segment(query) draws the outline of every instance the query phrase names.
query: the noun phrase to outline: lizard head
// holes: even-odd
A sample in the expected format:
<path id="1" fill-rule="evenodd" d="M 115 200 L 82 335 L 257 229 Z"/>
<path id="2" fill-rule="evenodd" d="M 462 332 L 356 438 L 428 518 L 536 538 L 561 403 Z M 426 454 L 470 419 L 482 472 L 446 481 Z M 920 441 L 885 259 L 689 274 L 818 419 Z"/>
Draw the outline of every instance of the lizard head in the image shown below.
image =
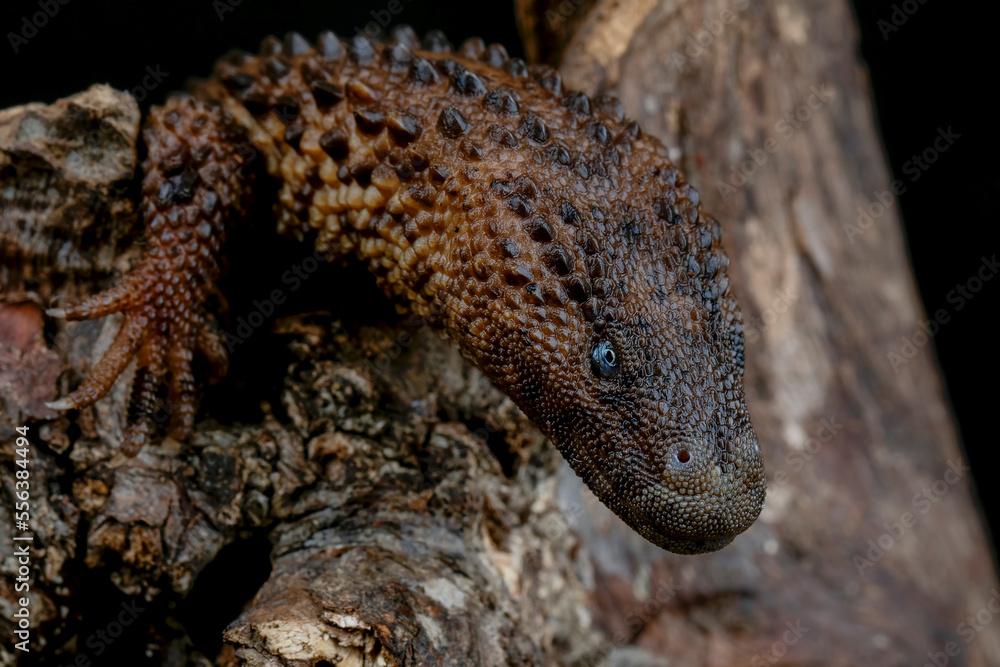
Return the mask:
<path id="1" fill-rule="evenodd" d="M 742 386 L 742 344 L 737 323 L 726 320 L 722 305 L 704 298 L 705 285 L 699 291 L 683 291 L 661 302 L 637 284 L 628 286 L 637 303 L 619 300 L 620 315 L 592 334 L 583 371 L 590 374 L 581 384 L 572 419 L 561 424 L 553 436 L 583 473 L 593 492 L 643 537 L 670 551 L 691 554 L 713 551 L 724 547 L 754 522 L 763 507 L 765 480 L 758 440 L 748 417 Z"/>
<path id="2" fill-rule="evenodd" d="M 452 95 L 438 117 L 437 129 L 454 140 L 429 158 L 450 165 L 453 152 L 473 157 L 451 176 L 455 185 L 445 188 L 457 219 L 467 220 L 469 228 L 447 226 L 441 260 L 457 277 L 447 293 L 447 327 L 466 353 L 545 432 L 597 497 L 642 536 L 664 548 L 681 554 L 720 550 L 754 522 L 764 506 L 765 478 L 757 438 L 750 422 L 743 392 L 744 344 L 740 315 L 727 276 L 728 260 L 721 247 L 721 227 L 700 209 L 698 195 L 670 161 L 666 147 L 624 117 L 621 105 L 611 97 L 592 100 L 582 93 L 560 93 L 555 73 L 537 69 L 538 86 L 464 60 L 493 90 L 483 98 Z"/>
<path id="3" fill-rule="evenodd" d="M 759 444 L 750 421 L 743 390 L 744 344 L 741 318 L 726 275 L 728 259 L 720 247 L 720 225 L 697 208 L 697 193 L 685 186 L 679 190 L 691 198 L 651 202 L 646 214 L 630 205 L 611 206 L 616 223 L 604 236 L 605 279 L 598 282 L 592 316 L 581 312 L 587 324 L 577 330 L 576 356 L 551 377 L 550 391 L 561 394 L 566 411 L 547 420 L 553 440 L 598 497 L 643 537 L 672 552 L 693 554 L 721 549 L 754 522 L 763 508 L 766 483 Z M 645 238 L 640 230 L 656 230 L 658 238 Z M 568 382 L 562 371 L 575 378 Z"/>
<path id="4" fill-rule="evenodd" d="M 580 407 L 570 420 L 561 424 L 554 440 L 563 442 L 581 467 L 592 490 L 638 533 L 659 546 L 677 553 L 703 553 L 723 548 L 755 521 L 763 507 L 766 483 L 758 440 L 750 421 L 743 390 L 744 348 L 742 320 L 727 278 L 728 259 L 721 247 L 721 227 L 699 208 L 697 191 L 672 176 L 668 187 L 638 193 L 613 205 L 603 244 L 608 257 L 603 299 L 594 322 L 584 329 L 577 373 L 581 388 L 572 404 Z"/>
<path id="5" fill-rule="evenodd" d="M 744 341 L 741 317 L 727 277 L 728 260 L 721 247 L 721 229 L 717 222 L 699 209 L 697 193 L 670 167 L 648 169 L 646 186 L 592 202 L 585 195 L 573 197 L 573 251 L 540 249 L 539 264 L 554 266 L 559 281 L 539 280 L 538 294 L 555 293 L 561 284 L 569 296 L 561 314 L 547 304 L 546 317 L 553 321 L 552 333 L 530 324 L 518 355 L 520 368 L 510 394 L 543 429 L 598 498 L 642 536 L 661 547 L 677 553 L 703 553 L 723 548 L 755 521 L 763 507 L 766 482 L 758 440 L 750 421 L 743 391 Z M 554 192 L 554 199 L 573 196 Z M 550 208 L 560 211 L 558 200 Z"/>

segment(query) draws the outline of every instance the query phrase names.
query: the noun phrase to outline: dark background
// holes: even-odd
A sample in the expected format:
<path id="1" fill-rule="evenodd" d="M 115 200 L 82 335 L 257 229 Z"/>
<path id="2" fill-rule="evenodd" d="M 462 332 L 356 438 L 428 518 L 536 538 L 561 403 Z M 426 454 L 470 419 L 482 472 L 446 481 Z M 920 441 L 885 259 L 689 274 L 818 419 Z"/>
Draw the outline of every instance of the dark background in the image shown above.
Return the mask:
<path id="1" fill-rule="evenodd" d="M 1000 413 L 998 398 L 997 310 L 1000 303 L 1000 275 L 988 282 L 959 310 L 948 298 L 957 285 L 963 284 L 979 270 L 983 259 L 999 254 L 1000 188 L 995 96 L 997 63 L 995 30 L 998 14 L 995 4 L 948 3 L 937 0 L 854 0 L 861 40 L 861 53 L 869 71 L 887 163 L 892 175 L 908 185 L 899 199 L 910 256 L 925 311 L 931 314 L 943 307 L 953 316 L 932 339 L 979 495 L 994 537 L 1000 534 L 1000 485 L 994 479 L 994 449 L 997 445 L 995 419 Z M 913 183 L 905 170 L 907 162 L 932 144 L 939 129 L 951 127 L 961 137 Z M 892 16 L 897 7 L 907 19 L 895 31 Z M 976 6 L 978 13 L 955 8 Z"/>
<path id="2" fill-rule="evenodd" d="M 943 0 L 858 2 L 855 10 L 861 37 L 859 54 L 868 67 L 889 169 L 909 186 L 899 200 L 919 289 L 927 312 L 946 307 L 953 316 L 933 340 L 982 501 L 989 514 L 995 535 L 1000 527 L 1000 484 L 993 482 L 992 449 L 998 443 L 995 433 L 997 360 L 995 318 L 1000 290 L 1000 278 L 990 281 L 959 311 L 947 301 L 949 292 L 975 274 L 984 257 L 1000 252 L 997 230 L 1000 184 L 995 124 L 996 55 L 995 10 L 958 11 Z M 212 0 L 137 3 L 90 0 L 71 0 L 15 54 L 6 33 L 20 30 L 22 16 L 38 11 L 37 0 L 6 0 L 0 11 L 0 108 L 34 101 L 51 102 L 101 81 L 126 90 L 140 86 L 149 66 L 168 75 L 142 103 L 144 109 L 182 87 L 187 76 L 207 76 L 215 59 L 232 46 L 255 51 L 263 36 L 297 29 L 311 37 L 326 27 L 348 35 L 372 19 L 370 12 L 386 9 L 389 0 L 362 0 L 356 3 L 243 1 L 220 20 Z M 392 23 L 410 23 L 420 34 L 431 28 L 441 28 L 456 42 L 472 33 L 506 45 L 513 55 L 521 55 L 511 3 L 455 1 L 401 0 L 403 8 Z M 906 162 L 932 144 L 940 128 L 950 128 L 961 137 L 913 184 L 903 170 Z M 895 5 L 907 21 L 890 32 Z"/>

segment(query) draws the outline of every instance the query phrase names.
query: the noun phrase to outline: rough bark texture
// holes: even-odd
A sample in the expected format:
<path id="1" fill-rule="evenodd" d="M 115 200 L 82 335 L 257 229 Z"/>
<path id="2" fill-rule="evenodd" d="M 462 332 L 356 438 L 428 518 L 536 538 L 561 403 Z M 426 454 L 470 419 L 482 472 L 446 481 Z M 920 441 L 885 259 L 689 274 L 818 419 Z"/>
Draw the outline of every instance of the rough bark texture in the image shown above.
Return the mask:
<path id="1" fill-rule="evenodd" d="M 55 238 L 94 223 L 81 202 L 108 198 L 109 185 L 133 177 L 137 114 L 122 131 L 125 155 L 102 145 L 118 170 L 89 169 L 75 186 L 57 157 L 85 144 L 83 128 L 135 106 L 131 99 L 100 86 L 54 106 L 9 110 L 4 117 L 11 128 L 1 154 L 17 169 L 6 173 L 14 190 L 37 170 L 49 185 L 47 204 L 55 211 L 30 218 L 37 205 L 11 205 L 4 210 L 5 289 L 0 300 L 0 363 L 5 500 L 12 501 L 15 427 L 28 423 L 32 430 L 32 525 L 38 547 L 32 596 L 33 647 L 51 664 L 66 664 L 82 654 L 93 660 L 91 616 L 115 620 L 118 604 L 103 605 L 80 587 L 83 580 L 103 580 L 150 608 L 129 631 L 139 637 L 160 664 L 312 665 L 317 664 L 557 664 L 566 642 L 584 634 L 583 593 L 571 562 L 579 540 L 560 523 L 554 482 L 559 456 L 510 401 L 428 328 L 415 328 L 391 315 L 365 271 L 328 269 L 312 281 L 343 293 L 335 311 L 268 320 L 259 334 L 272 361 L 233 356 L 236 377 L 243 359 L 251 368 L 253 391 L 236 382 L 206 390 L 207 410 L 189 447 L 170 442 L 144 449 L 136 459 L 123 459 L 107 444 L 120 441 L 130 379 L 120 382 L 112 394 L 74 418 L 59 417 L 43 404 L 79 381 L 114 336 L 117 321 L 46 326 L 42 310 L 56 293 L 91 294 L 112 280 L 109 264 L 89 266 L 91 276 L 70 289 L 68 275 L 24 229 Z M 265 529 L 273 543 L 271 576 L 225 633 L 230 646 L 208 657 L 184 635 L 196 633 L 164 603 L 198 591 L 198 574 L 218 557 L 223 547 Z M 36 117 L 47 119 L 45 131 L 74 146 L 39 145 L 27 166 L 17 162 L 24 150 L 15 140 Z M 13 630 L 15 544 L 5 539 L 3 590 L 7 631 Z M 211 406 L 226 405 L 240 422 L 220 424 Z M 0 525 L 10 532 L 12 502 L 5 503 Z M 133 248 L 113 266 L 120 271 L 139 255 Z M 15 664 L 17 656 L 4 644 L 1 664 Z M 366 288 L 338 289 L 362 281 Z M 299 260 L 313 253 L 298 247 Z"/>
<path id="2" fill-rule="evenodd" d="M 0 389 L 4 503 L 0 504 L 1 612 L 9 637 L 16 600 L 10 522 L 14 426 L 32 426 L 32 517 L 37 546 L 32 605 L 36 649 L 54 665 L 88 652 L 89 631 L 118 614 L 92 593 L 97 580 L 150 607 L 128 631 L 154 664 L 246 665 L 547 664 L 556 665 L 923 664 L 954 640 L 960 665 L 1000 663 L 1000 632 L 995 624 L 960 626 L 986 605 L 997 583 L 980 519 L 969 496 L 969 475 L 948 472 L 961 455 L 929 347 L 894 368 L 887 356 L 923 320 L 893 209 L 852 241 L 843 226 L 889 184 L 845 2 L 616 1 L 579 9 L 572 36 L 553 36 L 550 44 L 566 44 L 563 73 L 572 87 L 615 91 L 646 132 L 662 137 L 722 225 L 747 328 L 747 395 L 772 482 L 763 518 L 725 551 L 698 557 L 672 556 L 643 541 L 597 503 L 515 407 L 428 329 L 415 329 L 371 307 L 378 294 L 351 269 L 334 269 L 315 280 L 328 311 L 270 319 L 252 335 L 266 358 L 234 357 L 234 380 L 209 389 L 192 446 L 147 447 L 135 460 L 118 459 L 106 444 L 118 440 L 129 378 L 106 400 L 72 418 L 49 413 L 42 404 L 78 382 L 115 332 L 116 321 L 52 327 L 40 313 L 54 295 L 72 298 L 100 289 L 137 254 L 115 252 L 131 231 L 137 113 L 130 99 L 100 86 L 58 105 L 0 111 L 0 254 Z M 270 539 L 272 568 L 264 584 L 225 592 L 245 609 L 231 613 L 222 651 L 198 639 L 193 615 L 166 603 L 213 584 L 203 570 L 263 532 Z M 687 48 L 708 20 L 723 27 L 699 52 Z M 736 186 L 729 176 L 756 155 L 745 182 Z M 0 664 L 13 666 L 19 656 L 4 642 Z M 545 53 L 533 40 L 549 38 L 528 29 L 528 52 Z M 814 87 L 825 94 L 806 113 Z"/>
<path id="3" fill-rule="evenodd" d="M 628 535 L 598 507 L 580 519 L 581 534 L 595 578 L 589 591 L 593 627 L 626 632 L 619 638 L 682 665 L 781 664 L 846 664 L 915 665 L 945 658 L 964 665 L 1000 664 L 1000 632 L 989 611 L 970 621 L 995 595 L 997 580 L 981 518 L 970 496 L 968 471 L 959 474 L 962 457 L 930 345 L 909 354 L 900 339 L 920 340 L 925 319 L 910 272 L 895 206 L 866 228 L 858 223 L 858 206 L 866 208 L 891 184 L 874 125 L 868 82 L 858 56 L 853 16 L 846 1 L 792 0 L 758 3 L 717 0 L 635 1 L 599 2 L 586 25 L 578 27 L 563 58 L 562 71 L 569 86 L 615 92 L 644 129 L 676 148 L 676 161 L 700 191 L 704 207 L 720 219 L 747 328 L 747 398 L 765 456 L 770 483 L 765 511 L 758 523 L 730 548 L 704 559 L 667 557 Z M 672 577 L 678 593 L 656 618 L 629 626 L 629 612 L 641 610 L 658 577 Z M 618 35 L 610 56 L 601 39 L 610 30 Z M 799 637 L 787 633 L 789 623 L 810 629 Z M 572 479 L 563 494 L 576 496 Z"/>

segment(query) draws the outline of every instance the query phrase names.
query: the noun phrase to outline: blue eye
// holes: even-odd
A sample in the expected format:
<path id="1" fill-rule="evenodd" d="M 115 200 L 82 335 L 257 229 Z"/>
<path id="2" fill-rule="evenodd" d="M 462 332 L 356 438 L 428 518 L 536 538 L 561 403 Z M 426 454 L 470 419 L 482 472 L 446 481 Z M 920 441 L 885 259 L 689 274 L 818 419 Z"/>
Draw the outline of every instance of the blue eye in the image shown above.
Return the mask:
<path id="1" fill-rule="evenodd" d="M 620 370 L 618 355 L 617 351 L 611 343 L 607 341 L 601 341 L 594 346 L 591 353 L 591 366 L 594 373 L 599 377 L 607 379 L 616 376 Z"/>

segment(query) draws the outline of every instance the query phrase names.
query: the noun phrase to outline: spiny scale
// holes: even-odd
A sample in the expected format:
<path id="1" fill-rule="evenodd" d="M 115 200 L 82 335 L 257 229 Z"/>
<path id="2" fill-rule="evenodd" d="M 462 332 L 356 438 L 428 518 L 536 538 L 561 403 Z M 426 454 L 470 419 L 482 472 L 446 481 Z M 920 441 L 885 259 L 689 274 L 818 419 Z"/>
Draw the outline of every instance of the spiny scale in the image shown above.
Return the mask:
<path id="1" fill-rule="evenodd" d="M 311 241 L 329 256 L 352 254 L 367 262 L 382 289 L 401 307 L 431 320 L 542 428 L 599 498 L 644 536 L 667 549 L 689 554 L 721 548 L 752 523 L 761 510 L 765 485 L 760 453 L 742 395 L 743 339 L 739 311 L 729 289 L 720 226 L 698 207 L 698 196 L 670 162 L 663 146 L 625 118 L 619 101 L 565 90 L 557 71 L 509 57 L 503 47 L 471 38 L 454 51 L 442 33 L 431 32 L 421 41 L 406 27 L 380 45 L 358 36 L 345 43 L 324 32 L 313 46 L 300 35 L 265 39 L 257 57 L 233 52 L 220 61 L 213 77 L 152 113 L 143 137 L 150 151 L 144 165 L 143 200 L 150 251 L 123 285 L 64 312 L 68 318 L 86 318 L 124 310 L 127 324 L 106 358 L 60 407 L 88 405 L 105 393 L 133 353 L 140 359 L 128 448 L 134 452 L 151 430 L 149 412 L 158 385 L 166 380 L 175 414 L 173 433 L 184 438 L 192 428 L 194 397 L 190 355 L 197 348 L 221 367 L 225 360 L 203 306 L 215 281 L 227 227 L 242 220 L 251 206 L 274 206 L 279 232 Z M 259 166 L 282 185 L 276 202 L 252 202 L 250 183 Z"/>

